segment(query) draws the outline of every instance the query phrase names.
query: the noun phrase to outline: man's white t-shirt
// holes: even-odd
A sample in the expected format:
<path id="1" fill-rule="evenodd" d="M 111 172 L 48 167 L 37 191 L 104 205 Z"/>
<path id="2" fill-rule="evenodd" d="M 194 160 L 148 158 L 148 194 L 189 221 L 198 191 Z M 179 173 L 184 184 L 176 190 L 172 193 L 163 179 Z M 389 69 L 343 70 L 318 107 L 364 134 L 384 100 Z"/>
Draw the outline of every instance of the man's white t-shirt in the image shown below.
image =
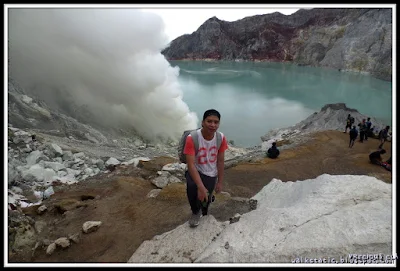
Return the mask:
<path id="1" fill-rule="evenodd" d="M 203 174 L 211 177 L 215 177 L 218 175 L 217 162 L 217 158 L 218 152 L 224 152 L 228 147 L 227 143 L 226 138 L 221 132 L 222 141 L 219 150 L 217 150 L 217 136 L 215 132 L 213 139 L 209 140 L 205 140 L 201 132 L 201 128 L 196 131 L 198 136 L 199 148 L 196 156 L 195 157 L 195 166 L 197 170 Z M 189 134 L 186 139 L 184 154 L 195 155 L 195 149 L 193 140 L 191 135 Z"/>

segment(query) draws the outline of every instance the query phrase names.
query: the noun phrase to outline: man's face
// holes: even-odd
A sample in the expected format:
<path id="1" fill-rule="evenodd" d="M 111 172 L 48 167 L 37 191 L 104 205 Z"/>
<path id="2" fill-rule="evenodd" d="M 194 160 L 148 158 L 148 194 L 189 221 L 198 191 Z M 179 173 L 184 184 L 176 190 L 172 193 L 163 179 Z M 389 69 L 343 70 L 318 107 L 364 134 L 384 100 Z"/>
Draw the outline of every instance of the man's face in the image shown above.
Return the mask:
<path id="1" fill-rule="evenodd" d="M 212 133 L 216 132 L 219 127 L 220 120 L 219 119 L 217 116 L 212 115 L 210 116 L 209 116 L 205 119 L 202 122 L 202 127 L 208 131 L 208 132 Z"/>

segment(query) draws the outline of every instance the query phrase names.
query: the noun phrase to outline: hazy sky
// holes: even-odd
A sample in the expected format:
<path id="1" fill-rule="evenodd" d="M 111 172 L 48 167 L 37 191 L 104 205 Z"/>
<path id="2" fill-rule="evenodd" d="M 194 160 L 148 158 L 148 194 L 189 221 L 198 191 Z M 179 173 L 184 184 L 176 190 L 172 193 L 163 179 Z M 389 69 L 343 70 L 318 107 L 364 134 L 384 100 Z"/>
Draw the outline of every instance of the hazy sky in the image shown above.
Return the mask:
<path id="1" fill-rule="evenodd" d="M 194 32 L 208 19 L 214 16 L 225 21 L 234 21 L 242 19 L 245 17 L 250 16 L 266 14 L 275 12 L 279 12 L 286 15 L 290 15 L 298 10 L 298 8 L 278 8 L 268 7 L 268 5 L 258 5 L 262 8 L 253 9 L 249 4 L 246 8 L 238 8 L 234 6 L 216 9 L 209 5 L 208 9 L 204 7 L 198 8 L 173 8 L 162 8 L 142 9 L 143 11 L 158 14 L 163 20 L 165 24 L 165 31 L 170 41 L 171 41 L 180 36 L 186 34 L 190 34 Z"/>

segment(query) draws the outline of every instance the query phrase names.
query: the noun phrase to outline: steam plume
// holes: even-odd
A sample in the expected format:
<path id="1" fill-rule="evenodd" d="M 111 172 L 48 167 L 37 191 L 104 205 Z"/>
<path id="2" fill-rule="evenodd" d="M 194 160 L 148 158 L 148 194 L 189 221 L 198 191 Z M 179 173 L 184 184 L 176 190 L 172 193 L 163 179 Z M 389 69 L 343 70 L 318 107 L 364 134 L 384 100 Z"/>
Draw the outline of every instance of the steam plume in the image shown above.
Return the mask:
<path id="1" fill-rule="evenodd" d="M 80 106 L 84 105 L 93 114 L 95 121 L 111 126 L 133 127 L 148 139 L 165 138 L 178 138 L 184 129 L 191 129 L 197 127 L 197 117 L 182 100 L 182 92 L 177 79 L 179 72 L 178 68 L 172 68 L 160 52 L 166 46 L 168 41 L 164 31 L 164 24 L 161 18 L 154 14 L 132 9 L 96 9 L 9 9 L 9 41 L 10 75 L 26 89 L 35 89 L 37 94 L 52 106 L 66 103 Z"/>

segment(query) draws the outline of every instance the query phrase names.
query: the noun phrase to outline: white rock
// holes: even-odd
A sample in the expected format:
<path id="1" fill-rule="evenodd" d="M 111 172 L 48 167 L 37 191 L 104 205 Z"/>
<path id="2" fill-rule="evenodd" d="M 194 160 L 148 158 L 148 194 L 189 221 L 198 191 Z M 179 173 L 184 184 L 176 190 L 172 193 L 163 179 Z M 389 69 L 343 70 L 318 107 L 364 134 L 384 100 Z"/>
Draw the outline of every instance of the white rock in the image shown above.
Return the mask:
<path id="1" fill-rule="evenodd" d="M 64 237 L 60 237 L 62 238 L 58 238 L 57 241 L 56 239 L 54 243 L 57 245 L 63 247 L 61 248 L 66 248 L 70 246 L 70 242 L 68 238 Z"/>
<path id="2" fill-rule="evenodd" d="M 184 163 L 169 163 L 171 164 L 167 164 L 163 166 L 162 170 L 165 171 L 186 171 L 187 167 L 188 166 Z"/>
<path id="3" fill-rule="evenodd" d="M 137 147 L 141 146 L 142 144 L 143 146 L 143 141 L 139 140 L 141 139 L 137 139 L 134 141 L 134 145 Z"/>
<path id="4" fill-rule="evenodd" d="M 73 160 L 74 158 L 74 156 L 71 151 L 64 151 L 63 154 L 62 158 L 64 161 Z"/>
<path id="5" fill-rule="evenodd" d="M 106 161 L 105 165 L 107 166 L 112 165 L 119 165 L 120 163 L 120 161 L 115 158 L 111 157 Z"/>
<path id="6" fill-rule="evenodd" d="M 62 170 L 63 171 L 58 171 L 57 174 L 58 177 L 63 177 L 67 175 L 67 172 Z"/>
<path id="7" fill-rule="evenodd" d="M 101 226 L 102 222 L 100 221 L 88 221 L 83 224 L 82 229 L 84 233 L 89 233 L 95 231 Z"/>
<path id="8" fill-rule="evenodd" d="M 55 160 L 54 161 L 61 164 L 63 163 L 63 161 L 61 157 L 57 157 L 53 159 Z"/>
<path id="9" fill-rule="evenodd" d="M 48 208 L 44 205 L 40 206 L 37 210 L 37 213 L 40 214 L 44 213 L 47 209 Z"/>
<path id="10" fill-rule="evenodd" d="M 291 263 L 297 257 L 321 258 L 329 257 L 338 259 L 353 254 L 365 255 L 373 253 L 375 254 L 392 255 L 392 210 L 391 185 L 370 176 L 350 175 L 333 176 L 325 174 L 315 179 L 293 182 L 284 182 L 274 179 L 251 199 L 259 201 L 257 209 L 242 215 L 239 221 L 231 224 L 217 222 L 211 214 L 201 218 L 200 225 L 194 229 L 190 228 L 187 222 L 173 230 L 142 243 L 129 260 L 129 262 L 169 262 L 248 263 Z"/>
<path id="11" fill-rule="evenodd" d="M 23 192 L 23 191 L 20 187 L 14 186 L 12 186 L 11 189 L 11 191 L 15 192 L 13 193 L 22 194 Z"/>
<path id="12" fill-rule="evenodd" d="M 46 199 L 51 198 L 49 197 L 55 193 L 53 187 L 51 186 L 49 187 L 44 191 L 43 195 L 44 199 Z"/>
<path id="13" fill-rule="evenodd" d="M 150 191 L 147 195 L 148 198 L 156 198 L 158 196 L 162 189 L 154 189 Z"/>
<path id="14" fill-rule="evenodd" d="M 93 173 L 93 169 L 89 168 L 86 168 L 84 171 L 85 174 L 87 175 L 91 175 Z"/>
<path id="15" fill-rule="evenodd" d="M 73 154 L 74 159 L 79 159 L 80 162 L 80 159 L 84 158 L 85 156 L 84 152 L 81 152 Z"/>
<path id="16" fill-rule="evenodd" d="M 136 157 L 132 159 L 131 159 L 128 161 L 121 163 L 123 164 L 127 164 L 125 165 L 132 164 L 133 164 L 136 168 L 140 160 L 141 161 L 150 161 L 151 159 L 147 157 Z M 137 156 L 136 154 L 135 156 Z"/>
<path id="17" fill-rule="evenodd" d="M 66 168 L 65 165 L 57 162 L 49 162 L 45 161 L 44 163 L 44 167 L 46 168 L 50 168 L 57 172 L 58 171 L 59 171 Z"/>
<path id="18" fill-rule="evenodd" d="M 76 176 L 72 175 L 68 174 L 68 175 L 61 177 L 57 177 L 57 181 L 58 181 L 65 184 L 73 184 L 78 183 L 78 182 L 75 177 Z"/>
<path id="19" fill-rule="evenodd" d="M 25 103 L 30 104 L 31 103 L 33 99 L 26 95 L 22 95 L 21 98 L 21 100 Z"/>
<path id="20" fill-rule="evenodd" d="M 56 248 L 56 244 L 55 243 L 51 243 L 47 248 L 46 250 L 46 254 L 50 255 L 54 252 Z"/>
<path id="21" fill-rule="evenodd" d="M 62 150 L 57 144 L 51 143 L 48 150 L 50 151 L 53 156 L 54 157 L 58 157 L 63 155 L 63 151 Z"/>
<path id="22" fill-rule="evenodd" d="M 37 150 L 36 150 L 34 151 L 33 151 L 28 155 L 26 159 L 27 163 L 27 165 L 33 165 L 40 161 L 39 159 L 45 157 L 45 156 L 41 151 Z"/>
<path id="23" fill-rule="evenodd" d="M 219 223 L 213 216 L 209 215 L 201 218 L 199 226 L 194 229 L 190 228 L 187 221 L 173 230 L 156 236 L 152 240 L 144 241 L 130 258 L 127 263 L 158 263 L 162 262 L 167 263 L 191 263 L 213 242 L 213 238 L 218 236 L 223 230 L 227 223 Z"/>
<path id="24" fill-rule="evenodd" d="M 36 182 L 51 183 L 53 179 L 53 177 L 57 175 L 56 174 L 53 169 L 46 168 L 46 169 L 37 164 L 36 164 L 32 166 L 27 170 L 22 172 L 22 178 L 27 181 Z"/>
<path id="25" fill-rule="evenodd" d="M 178 178 L 172 175 L 168 172 L 166 171 L 162 171 L 160 176 L 157 177 L 151 180 L 151 182 L 159 188 L 162 188 L 166 186 L 171 183 L 177 183 L 182 182 Z"/>

